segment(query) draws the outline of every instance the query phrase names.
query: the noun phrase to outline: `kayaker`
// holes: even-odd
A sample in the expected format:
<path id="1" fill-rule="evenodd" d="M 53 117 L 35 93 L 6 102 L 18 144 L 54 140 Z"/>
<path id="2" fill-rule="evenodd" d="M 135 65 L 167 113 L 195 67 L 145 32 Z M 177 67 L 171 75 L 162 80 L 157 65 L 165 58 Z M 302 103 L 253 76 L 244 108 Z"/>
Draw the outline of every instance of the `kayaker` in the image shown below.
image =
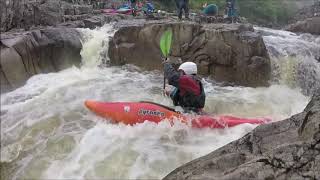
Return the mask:
<path id="1" fill-rule="evenodd" d="M 192 62 L 186 62 L 180 65 L 177 72 L 173 67 L 172 64 L 166 61 L 164 64 L 164 74 L 170 85 L 174 86 L 175 88 L 172 92 L 166 91 L 166 94 L 170 96 L 175 106 L 181 106 L 185 112 L 190 112 L 201 113 L 203 108 L 205 104 L 205 94 L 204 90 L 203 85 L 200 79 L 197 75 L 197 65 Z"/>
<path id="2" fill-rule="evenodd" d="M 202 13 L 207 16 L 216 16 L 218 13 L 218 6 L 214 4 L 209 4 L 209 6 L 206 2 L 203 6 L 204 9 L 203 9 Z"/>
<path id="3" fill-rule="evenodd" d="M 184 18 L 189 19 L 189 0 L 175 0 L 176 3 L 178 16 L 181 21 L 182 18 L 182 14 L 184 10 L 185 16 L 186 17 Z"/>

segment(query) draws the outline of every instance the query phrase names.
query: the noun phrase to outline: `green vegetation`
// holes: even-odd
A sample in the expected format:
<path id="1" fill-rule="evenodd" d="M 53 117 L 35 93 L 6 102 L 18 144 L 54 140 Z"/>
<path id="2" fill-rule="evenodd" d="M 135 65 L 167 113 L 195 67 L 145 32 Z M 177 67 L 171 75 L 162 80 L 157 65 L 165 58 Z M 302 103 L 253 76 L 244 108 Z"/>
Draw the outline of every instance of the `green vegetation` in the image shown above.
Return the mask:
<path id="1" fill-rule="evenodd" d="M 282 25 L 287 23 L 293 17 L 296 12 L 301 6 L 310 4 L 310 0 L 236 0 L 236 6 L 240 15 L 247 18 L 251 22 L 255 23 L 268 25 L 269 24 L 278 25 Z M 218 5 L 219 9 L 219 13 L 220 15 L 224 14 L 226 0 L 189 0 L 191 11 L 198 12 L 202 10 L 203 4 L 207 2 L 208 4 L 212 3 Z M 175 5 L 174 0 L 158 0 L 157 4 L 160 5 L 170 11 L 175 10 Z"/>
<path id="2" fill-rule="evenodd" d="M 249 21 L 257 23 L 266 24 L 275 24 L 279 25 L 286 24 L 289 20 L 295 13 L 298 9 L 294 3 L 286 3 L 286 1 L 264 0 L 244 0 L 239 3 L 237 7 L 239 7 L 241 16 L 248 18 Z"/>

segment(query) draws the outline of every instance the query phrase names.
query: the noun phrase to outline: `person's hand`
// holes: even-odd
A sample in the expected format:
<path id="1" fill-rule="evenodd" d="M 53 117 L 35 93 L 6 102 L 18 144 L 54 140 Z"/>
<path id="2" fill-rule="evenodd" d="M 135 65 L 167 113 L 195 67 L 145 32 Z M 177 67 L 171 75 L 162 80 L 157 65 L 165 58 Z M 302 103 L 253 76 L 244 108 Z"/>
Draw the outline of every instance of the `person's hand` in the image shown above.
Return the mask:
<path id="1" fill-rule="evenodd" d="M 169 91 L 165 89 L 164 88 L 163 93 L 164 95 L 169 97 L 170 95 L 170 91 Z"/>
<path id="2" fill-rule="evenodd" d="M 166 96 L 170 97 L 171 91 L 172 93 L 172 88 L 168 87 L 167 86 L 164 90 L 163 88 L 163 92 Z"/>
<path id="3" fill-rule="evenodd" d="M 177 64 L 181 64 L 182 62 L 181 58 L 176 58 L 170 59 L 169 56 L 167 59 L 163 58 L 162 57 L 162 61 L 163 65 L 164 63 Z"/>
<path id="4" fill-rule="evenodd" d="M 167 63 L 171 63 L 170 60 L 170 58 L 164 58 L 163 56 L 162 60 L 162 64 Z"/>

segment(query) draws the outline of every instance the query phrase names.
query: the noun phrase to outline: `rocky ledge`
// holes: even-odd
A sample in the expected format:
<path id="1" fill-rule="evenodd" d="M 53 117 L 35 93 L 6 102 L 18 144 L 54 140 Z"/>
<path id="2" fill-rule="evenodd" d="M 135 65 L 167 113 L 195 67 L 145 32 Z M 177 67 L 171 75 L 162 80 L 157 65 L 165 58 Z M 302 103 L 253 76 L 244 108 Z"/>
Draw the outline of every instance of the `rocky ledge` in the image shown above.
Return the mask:
<path id="1" fill-rule="evenodd" d="M 286 29 L 286 30 L 294 32 L 298 32 L 307 33 L 313 34 L 320 35 L 320 15 L 319 13 L 319 17 L 315 17 L 309 18 L 305 20 L 299 21 L 294 24 L 289 25 Z"/>
<path id="2" fill-rule="evenodd" d="M 40 73 L 45 73 L 58 71 L 74 65 L 79 65 L 81 61 L 80 53 L 82 46 L 80 39 L 81 35 L 76 29 L 58 28 L 49 28 L 47 29 L 30 31 L 21 33 L 9 33 L 1 34 L 1 39 L 0 43 L 1 55 L 0 77 L 1 81 L 1 93 L 14 89 L 22 85 L 33 75 Z"/>
<path id="3" fill-rule="evenodd" d="M 164 178 L 165 180 L 176 179 L 217 179 L 221 180 L 226 179 L 320 179 L 320 88 L 313 97 L 311 101 L 302 113 L 293 116 L 286 120 L 270 124 L 259 126 L 250 133 L 246 135 L 242 138 L 227 145 L 203 157 L 197 159 L 178 168 Z"/>
<path id="4" fill-rule="evenodd" d="M 90 0 L 85 1 L 81 0 L 27 0 L 29 1 L 21 0 L 0 0 L 0 14 L 1 18 L 0 27 L 0 32 L 14 31 L 23 29 L 24 30 L 30 30 L 37 29 L 40 27 L 61 27 L 84 28 L 93 28 L 97 26 L 102 26 L 103 24 L 124 19 L 132 19 L 132 16 L 120 14 L 116 15 L 110 15 L 103 13 L 102 9 L 107 8 L 111 8 L 113 1 L 99 0 L 92 1 Z"/>
<path id="5" fill-rule="evenodd" d="M 193 61 L 197 63 L 199 68 L 200 74 L 212 76 L 215 80 L 233 83 L 237 85 L 252 86 L 267 86 L 270 78 L 270 60 L 262 37 L 255 32 L 252 25 L 244 24 L 207 24 L 203 25 L 191 22 L 181 22 L 164 20 L 164 21 L 142 21 L 123 21 L 116 25 L 119 29 L 115 34 L 113 39 L 110 43 L 109 51 L 109 55 L 112 64 L 116 65 L 131 64 L 135 64 L 148 70 L 159 69 L 162 67 L 161 52 L 159 46 L 160 38 L 164 31 L 171 27 L 173 31 L 173 41 L 170 58 L 176 60 L 189 61 Z"/>

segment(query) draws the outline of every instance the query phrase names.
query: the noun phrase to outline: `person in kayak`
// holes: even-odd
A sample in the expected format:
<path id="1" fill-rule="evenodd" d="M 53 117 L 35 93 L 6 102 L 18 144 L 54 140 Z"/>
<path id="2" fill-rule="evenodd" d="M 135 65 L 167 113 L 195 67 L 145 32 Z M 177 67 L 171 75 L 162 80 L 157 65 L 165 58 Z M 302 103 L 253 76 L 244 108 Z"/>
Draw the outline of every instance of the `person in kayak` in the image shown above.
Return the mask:
<path id="1" fill-rule="evenodd" d="M 175 88 L 172 92 L 166 91 L 166 93 L 172 99 L 175 106 L 181 106 L 185 112 L 190 112 L 201 113 L 203 108 L 205 104 L 205 94 L 204 90 L 203 85 L 200 79 L 197 75 L 197 65 L 192 62 L 186 62 L 180 65 L 177 72 L 170 63 L 166 61 L 164 64 L 164 74 L 166 79 L 168 79 L 169 84 L 175 87 Z"/>
<path id="2" fill-rule="evenodd" d="M 178 16 L 181 21 L 182 18 L 182 14 L 184 9 L 185 17 L 187 19 L 189 19 L 189 0 L 175 0 L 175 1 L 177 8 Z"/>

